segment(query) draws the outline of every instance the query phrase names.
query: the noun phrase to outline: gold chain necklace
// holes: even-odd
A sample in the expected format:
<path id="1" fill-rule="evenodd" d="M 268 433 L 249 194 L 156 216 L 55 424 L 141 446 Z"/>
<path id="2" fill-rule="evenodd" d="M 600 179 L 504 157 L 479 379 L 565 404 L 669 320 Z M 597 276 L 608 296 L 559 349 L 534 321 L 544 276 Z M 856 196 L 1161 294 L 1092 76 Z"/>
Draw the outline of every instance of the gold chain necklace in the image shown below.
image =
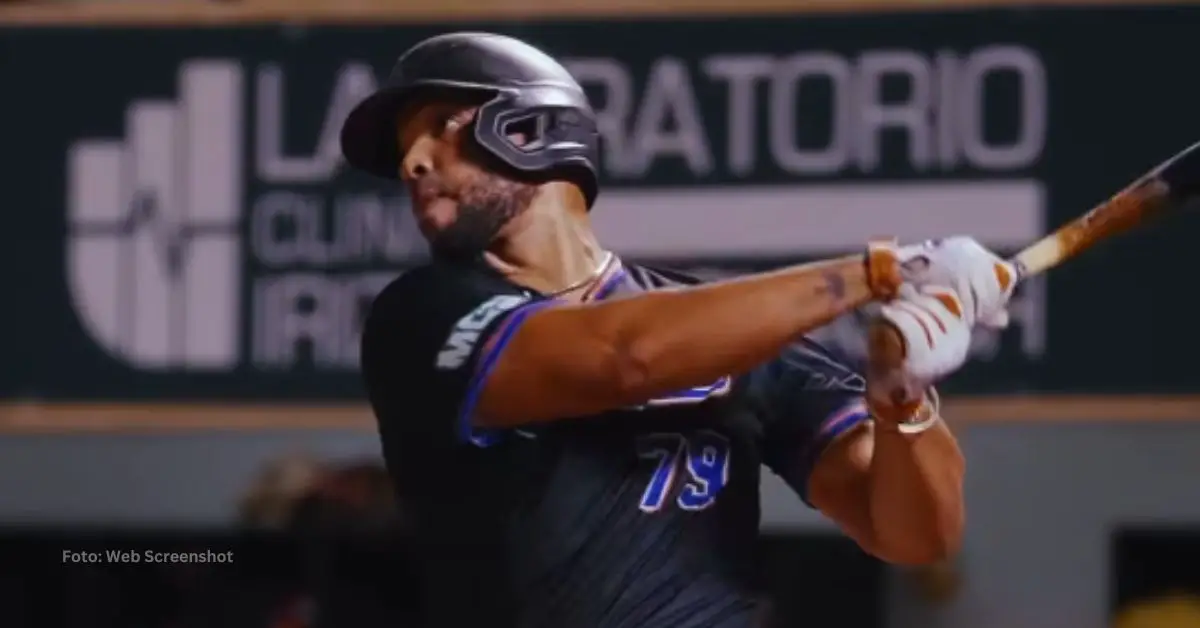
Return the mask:
<path id="1" fill-rule="evenodd" d="M 581 280 L 576 282 L 561 290 L 548 294 L 547 298 L 555 298 L 579 289 L 595 281 L 605 273 L 615 258 L 614 254 L 609 250 L 594 271 Z"/>

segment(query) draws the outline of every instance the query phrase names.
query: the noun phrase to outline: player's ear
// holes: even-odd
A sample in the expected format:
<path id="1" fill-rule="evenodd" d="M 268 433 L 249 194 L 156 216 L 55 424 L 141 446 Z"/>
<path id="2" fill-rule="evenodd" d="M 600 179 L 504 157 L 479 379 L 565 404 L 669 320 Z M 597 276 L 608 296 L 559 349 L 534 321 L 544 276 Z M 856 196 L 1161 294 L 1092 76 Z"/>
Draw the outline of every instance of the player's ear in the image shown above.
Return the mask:
<path id="1" fill-rule="evenodd" d="M 441 123 L 445 132 L 458 134 L 475 120 L 479 108 L 475 106 L 469 106 L 467 107 L 459 107 L 445 113 Z"/>

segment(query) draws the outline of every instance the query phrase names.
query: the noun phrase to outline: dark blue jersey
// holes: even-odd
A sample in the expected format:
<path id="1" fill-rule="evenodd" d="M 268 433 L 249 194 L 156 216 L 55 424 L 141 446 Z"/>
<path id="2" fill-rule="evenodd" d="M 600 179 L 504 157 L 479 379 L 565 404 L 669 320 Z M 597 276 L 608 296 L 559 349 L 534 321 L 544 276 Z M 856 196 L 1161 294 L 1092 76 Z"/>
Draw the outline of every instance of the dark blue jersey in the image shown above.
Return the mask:
<path id="1" fill-rule="evenodd" d="M 727 377 L 626 409 L 507 431 L 472 430 L 471 417 L 483 382 L 515 331 L 532 311 L 555 303 L 484 268 L 432 264 L 408 272 L 380 293 L 368 318 L 363 335 L 363 373 L 380 430 L 386 461 L 399 495 L 411 512 L 425 558 L 422 570 L 432 626 L 466 626 L 487 618 L 489 626 L 557 628 L 742 628 L 756 624 L 754 550 L 759 522 L 760 469 L 763 464 L 783 476 L 803 497 L 809 472 L 826 443 L 865 418 L 861 377 L 818 346 L 801 339 L 775 360 L 736 378 Z M 594 299 L 696 282 L 686 276 L 629 265 L 606 276 Z"/>

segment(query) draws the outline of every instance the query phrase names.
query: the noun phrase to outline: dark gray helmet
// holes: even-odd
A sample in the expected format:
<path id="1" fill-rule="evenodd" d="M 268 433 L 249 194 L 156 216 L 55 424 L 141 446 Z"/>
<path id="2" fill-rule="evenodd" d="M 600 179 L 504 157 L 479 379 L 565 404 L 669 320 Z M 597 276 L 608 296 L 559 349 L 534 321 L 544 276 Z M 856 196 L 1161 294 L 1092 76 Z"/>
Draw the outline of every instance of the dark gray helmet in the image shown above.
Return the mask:
<path id="1" fill-rule="evenodd" d="M 599 137 L 594 113 L 581 87 L 561 64 L 533 46 L 509 37 L 488 33 L 460 32 L 433 37 L 420 42 L 401 56 L 383 85 L 350 113 L 341 130 L 341 148 L 346 161 L 353 167 L 384 178 L 398 179 L 401 158 L 396 147 L 396 115 L 412 97 L 428 89 L 445 89 L 479 93 L 484 99 L 473 124 L 473 136 L 478 145 L 512 168 L 537 178 L 570 180 L 581 187 L 590 209 L 597 195 Z M 517 146 L 506 138 L 518 130 L 530 140 L 523 145 Z"/>

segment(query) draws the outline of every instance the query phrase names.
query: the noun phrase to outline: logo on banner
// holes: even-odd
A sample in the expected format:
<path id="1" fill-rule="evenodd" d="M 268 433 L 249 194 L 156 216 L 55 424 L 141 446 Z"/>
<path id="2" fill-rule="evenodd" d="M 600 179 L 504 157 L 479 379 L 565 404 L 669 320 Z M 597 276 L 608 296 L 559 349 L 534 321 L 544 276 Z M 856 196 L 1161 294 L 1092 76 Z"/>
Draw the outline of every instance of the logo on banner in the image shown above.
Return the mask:
<path id="1" fill-rule="evenodd" d="M 350 108 L 376 85 L 371 68 L 363 64 L 346 65 L 333 80 L 329 101 L 314 103 L 327 110 L 319 130 L 290 124 L 286 104 L 313 110 L 311 101 L 295 103 L 286 99 L 284 70 L 266 64 L 249 73 L 238 59 L 197 59 L 180 64 L 173 98 L 137 98 L 126 105 L 122 138 L 81 138 L 67 149 L 67 281 L 75 312 L 94 341 L 111 355 L 138 370 L 226 372 L 245 364 L 264 370 L 286 370 L 302 365 L 323 369 L 346 370 L 357 368 L 361 319 L 370 300 L 397 272 L 426 255 L 403 193 L 396 185 L 361 191 L 338 181 L 341 168 L 337 132 Z"/>
<path id="2" fill-rule="evenodd" d="M 227 370 L 239 361 L 241 334 L 241 222 L 243 196 L 242 105 L 243 77 L 238 63 L 213 61 L 190 63 L 181 69 L 179 100 L 135 100 L 126 110 L 124 139 L 84 139 L 70 147 L 68 161 L 68 278 L 75 309 L 95 341 L 114 355 L 141 369 Z"/>

